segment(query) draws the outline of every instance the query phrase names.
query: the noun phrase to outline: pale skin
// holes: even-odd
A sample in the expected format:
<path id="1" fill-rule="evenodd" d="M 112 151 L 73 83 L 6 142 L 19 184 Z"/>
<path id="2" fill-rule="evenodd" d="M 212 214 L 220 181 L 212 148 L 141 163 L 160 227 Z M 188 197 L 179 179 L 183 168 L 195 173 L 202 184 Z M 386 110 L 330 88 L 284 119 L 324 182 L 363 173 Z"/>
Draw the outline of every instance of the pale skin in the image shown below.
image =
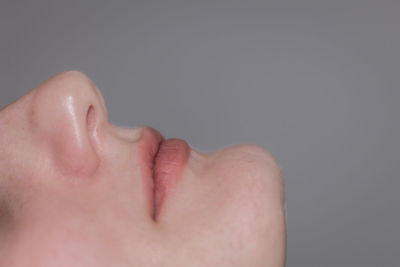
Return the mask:
<path id="1" fill-rule="evenodd" d="M 203 152 L 191 148 L 189 158 L 175 187 L 174 193 L 169 196 L 157 221 L 152 218 L 142 184 L 138 147 L 141 139 L 150 128 L 146 126 L 132 129 L 117 127 L 109 122 L 103 97 L 94 82 L 83 73 L 76 71 L 67 71 L 52 77 L 0 111 L 0 266 L 15 267 L 100 267 L 105 266 L 128 267 L 281 267 L 285 265 L 286 242 L 283 179 L 277 162 L 265 148 L 251 144 L 243 144 L 225 147 L 215 151 Z"/>

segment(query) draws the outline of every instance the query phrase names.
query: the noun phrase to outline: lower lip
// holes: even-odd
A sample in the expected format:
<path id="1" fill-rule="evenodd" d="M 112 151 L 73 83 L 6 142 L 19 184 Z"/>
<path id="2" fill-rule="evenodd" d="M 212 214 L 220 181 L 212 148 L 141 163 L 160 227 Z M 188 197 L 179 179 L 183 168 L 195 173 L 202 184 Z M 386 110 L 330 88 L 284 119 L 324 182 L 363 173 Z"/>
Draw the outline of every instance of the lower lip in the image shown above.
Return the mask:
<path id="1" fill-rule="evenodd" d="M 156 220 L 160 215 L 163 207 L 167 198 L 173 193 L 175 186 L 181 177 L 188 160 L 190 152 L 190 148 L 186 141 L 174 138 L 163 141 L 155 158 L 154 171 L 153 175 L 154 179 L 154 201 L 155 199 L 154 208 L 155 208 L 154 217 Z"/>

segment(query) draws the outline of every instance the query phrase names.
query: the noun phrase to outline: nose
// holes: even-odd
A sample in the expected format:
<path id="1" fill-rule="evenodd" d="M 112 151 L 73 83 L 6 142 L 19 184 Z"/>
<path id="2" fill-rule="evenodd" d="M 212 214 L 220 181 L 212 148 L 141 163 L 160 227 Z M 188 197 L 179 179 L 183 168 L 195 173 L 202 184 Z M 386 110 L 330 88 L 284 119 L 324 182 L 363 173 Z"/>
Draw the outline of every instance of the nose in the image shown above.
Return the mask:
<path id="1" fill-rule="evenodd" d="M 59 171 L 68 176 L 83 177 L 90 177 L 95 171 L 99 164 L 99 148 L 101 140 L 101 133 L 103 126 L 107 123 L 108 119 L 107 113 L 103 97 L 92 80 L 84 74 L 78 71 L 67 71 L 52 77 L 48 80 L 44 82 L 32 91 L 31 116 L 31 123 L 32 131 L 40 145 L 49 152 L 49 157 Z"/>

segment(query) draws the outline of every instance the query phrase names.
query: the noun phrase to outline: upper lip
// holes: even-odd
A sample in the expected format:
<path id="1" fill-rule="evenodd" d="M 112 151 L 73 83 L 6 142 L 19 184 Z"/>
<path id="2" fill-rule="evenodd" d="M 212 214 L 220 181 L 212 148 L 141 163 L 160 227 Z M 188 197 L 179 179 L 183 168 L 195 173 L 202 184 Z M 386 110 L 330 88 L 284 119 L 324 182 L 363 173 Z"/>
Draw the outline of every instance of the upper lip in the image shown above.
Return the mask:
<path id="1" fill-rule="evenodd" d="M 139 142 L 140 155 L 141 163 L 141 169 L 144 180 L 145 188 L 147 192 L 148 197 L 151 204 L 152 213 L 154 213 L 154 194 L 153 190 L 155 185 L 154 172 L 154 167 L 155 159 L 159 150 L 161 144 L 165 139 L 163 135 L 158 131 L 152 127 L 144 126 L 142 130 L 142 136 Z"/>
<path id="2" fill-rule="evenodd" d="M 144 147 L 145 145 L 146 153 L 150 153 L 150 157 L 147 157 L 147 163 L 149 167 L 150 165 L 153 172 L 153 170 L 155 158 L 159 150 L 161 144 L 165 139 L 163 135 L 160 132 L 153 128 L 148 126 L 144 126 L 146 127 L 143 127 L 142 140 Z"/>

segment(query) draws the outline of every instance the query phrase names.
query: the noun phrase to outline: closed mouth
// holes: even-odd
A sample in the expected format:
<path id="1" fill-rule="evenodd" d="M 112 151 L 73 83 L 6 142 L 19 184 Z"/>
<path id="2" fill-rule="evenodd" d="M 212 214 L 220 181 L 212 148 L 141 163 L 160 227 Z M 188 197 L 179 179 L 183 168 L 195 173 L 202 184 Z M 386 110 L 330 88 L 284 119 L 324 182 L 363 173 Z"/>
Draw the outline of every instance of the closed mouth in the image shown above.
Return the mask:
<path id="1" fill-rule="evenodd" d="M 157 221 L 165 205 L 166 201 L 173 193 L 177 183 L 179 182 L 183 171 L 187 163 L 190 153 L 190 147 L 185 140 L 176 138 L 166 139 L 156 130 L 149 127 L 145 131 L 145 135 L 142 143 L 141 152 L 142 158 L 144 162 L 142 170 L 145 180 L 144 184 L 149 198 L 152 220 Z"/>

